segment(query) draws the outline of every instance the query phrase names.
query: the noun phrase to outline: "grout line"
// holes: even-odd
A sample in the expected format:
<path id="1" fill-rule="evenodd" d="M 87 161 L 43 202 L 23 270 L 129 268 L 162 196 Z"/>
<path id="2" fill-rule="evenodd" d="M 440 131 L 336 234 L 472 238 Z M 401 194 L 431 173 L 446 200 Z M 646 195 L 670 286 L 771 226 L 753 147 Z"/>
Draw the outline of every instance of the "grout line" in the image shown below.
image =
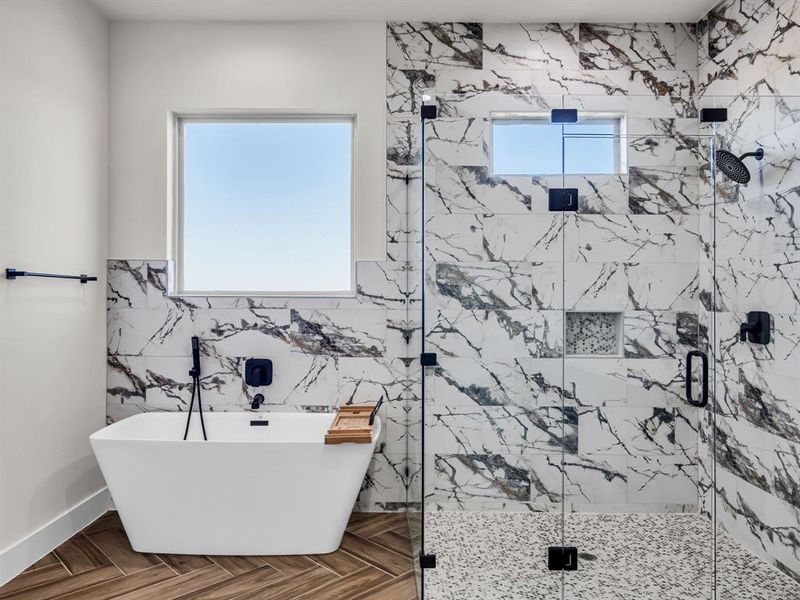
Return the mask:
<path id="1" fill-rule="evenodd" d="M 143 587 L 132 590 L 123 594 L 116 594 L 111 598 L 115 598 L 121 595 L 128 595 L 134 591 L 139 592 L 157 586 L 162 585 L 167 582 L 175 580 L 190 574 L 199 572 L 212 567 L 212 565 L 209 565 L 196 570 L 189 573 L 183 574 L 179 574 L 175 577 L 165 580 L 149 584 Z M 201 588 L 201 590 L 196 590 L 195 593 L 202 590 L 206 588 Z M 51 600 L 57 600 L 56 598 Z"/>
<path id="2" fill-rule="evenodd" d="M 402 576 L 407 572 L 405 572 L 400 575 L 395 575 L 379 565 L 371 562 L 366 561 L 366 560 L 356 556 L 357 559 L 371 567 L 373 567 L 391 576 L 393 579 Z M 376 544 L 380 546 L 380 548 L 388 551 L 402 558 L 407 558 L 392 550 Z M 413 564 L 412 567 L 410 570 L 413 570 Z M 365 538 L 359 538 L 363 540 Z"/>
<path id="3" fill-rule="evenodd" d="M 413 570 L 396 577 L 393 579 L 379 584 L 372 589 L 364 592 L 350 599 L 351 600 L 360 600 L 369 598 L 370 595 L 384 590 L 401 578 L 404 577 L 413 572 Z M 417 600 L 416 587 L 413 595 L 400 600 Z"/>
<path id="4" fill-rule="evenodd" d="M 235 575 L 229 570 L 224 567 L 215 560 L 213 556 L 206 556 L 212 563 L 233 577 L 238 577 Z"/>
<path id="5" fill-rule="evenodd" d="M 56 564 L 50 564 L 32 569 L 29 567 L 25 570 L 19 573 L 16 577 L 27 574 L 34 573 L 46 568 L 56 566 Z M 60 563 L 60 561 L 56 555 L 57 562 Z M 63 563 L 62 564 L 63 567 Z"/>
<path id="6" fill-rule="evenodd" d="M 285 582 L 285 581 L 300 577 L 315 569 L 317 567 L 312 567 L 302 571 L 293 576 L 287 576 L 270 565 L 265 565 L 259 568 L 267 567 L 271 568 L 283 576 L 281 579 L 257 588 L 253 588 L 231 598 L 228 600 L 235 600 L 254 593 L 257 592 L 261 592 L 271 587 Z M 313 590 L 308 591 L 313 591 L 318 589 L 323 586 L 319 586 Z M 294 600 L 297 596 L 292 596 L 290 600 Z"/>
<path id="7" fill-rule="evenodd" d="M 410 560 L 412 559 L 411 555 L 407 555 L 402 553 L 395 549 L 388 546 L 388 545 L 384 544 L 377 540 L 373 539 L 368 539 L 373 543 L 380 546 L 385 549 L 400 555 Z"/>
<path id="8" fill-rule="evenodd" d="M 293 597 L 292 600 L 301 600 L 317 591 L 322 587 L 337 583 L 342 580 L 346 577 L 354 576 L 367 570 L 371 566 L 367 565 L 343 577 L 339 577 L 337 581 L 332 582 L 311 590 L 304 592 L 301 596 Z M 336 599 L 338 600 L 352 600 L 353 596 L 352 594 L 344 598 Z"/>
<path id="9" fill-rule="evenodd" d="M 65 562 L 60 558 L 56 552 L 56 548 L 52 552 L 62 566 L 67 572 L 69 577 L 74 575 L 74 574 L 67 566 Z M 73 539 L 74 538 L 69 538 L 71 539 L 66 541 L 69 541 Z"/>
<path id="10" fill-rule="evenodd" d="M 156 554 L 153 555 L 157 557 L 160 562 L 160 564 L 165 566 L 173 572 L 176 576 L 180 575 L 170 564 L 166 563 L 160 555 Z M 148 567 L 147 568 L 142 570 L 146 570 L 153 567 Z M 155 566 L 160 566 L 158 565 L 151 565 L 154 567 Z"/>
<path id="11" fill-rule="evenodd" d="M 341 579 L 348 575 L 340 575 L 327 566 L 316 561 L 312 557 L 312 555 L 304 555 L 310 560 L 317 566 L 326 570 L 330 572 L 338 578 Z M 353 572 L 359 572 L 363 567 L 362 567 Z M 367 566 L 369 565 L 364 565 Z"/>
<path id="12" fill-rule="evenodd" d="M 373 537 L 394 529 L 405 525 L 403 523 L 397 524 L 399 523 L 389 524 L 387 523 L 386 529 L 382 529 L 373 534 Z M 364 539 L 372 539 L 363 536 L 363 535 L 352 532 L 349 527 L 346 530 L 352 534 L 363 538 Z M 390 515 L 397 514 L 402 514 L 400 513 L 378 513 L 381 514 Z"/>
<path id="13" fill-rule="evenodd" d="M 55 550 L 51 551 L 51 552 L 58 562 L 66 571 L 69 575 L 67 576 L 72 576 L 71 572 L 60 558 L 55 552 Z"/>
<path id="14" fill-rule="evenodd" d="M 388 551 L 398 556 L 403 558 L 407 558 L 402 554 L 397 551 L 387 547 L 375 541 L 370 538 L 366 538 L 351 533 L 352 537 L 356 537 L 367 544 L 371 544 L 379 546 L 380 548 Z"/>
<path id="15" fill-rule="evenodd" d="M 90 592 L 95 588 L 106 585 L 113 581 L 116 582 L 128 576 L 124 574 L 120 577 L 116 577 L 111 579 L 99 581 L 83 588 L 81 591 Z M 66 596 L 71 596 L 76 592 L 74 591 L 64 594 L 60 594 L 50 600 L 57 600 Z M 162 565 L 153 565 L 149 567 L 136 572 L 141 573 L 158 567 Z M 144 588 L 134 588 L 123 593 L 127 594 Z M 121 595 L 116 592 L 112 598 Z M 96 567 L 100 569 L 105 567 Z M 163 582 L 156 582 L 158 583 L 164 583 Z"/>
<path id="16" fill-rule="evenodd" d="M 126 576 L 127 574 L 99 547 L 90 537 L 86 535 L 81 532 L 77 535 L 81 535 L 101 553 L 111 564 L 119 570 L 122 576 Z M 126 538 L 127 540 L 127 533 Z"/>

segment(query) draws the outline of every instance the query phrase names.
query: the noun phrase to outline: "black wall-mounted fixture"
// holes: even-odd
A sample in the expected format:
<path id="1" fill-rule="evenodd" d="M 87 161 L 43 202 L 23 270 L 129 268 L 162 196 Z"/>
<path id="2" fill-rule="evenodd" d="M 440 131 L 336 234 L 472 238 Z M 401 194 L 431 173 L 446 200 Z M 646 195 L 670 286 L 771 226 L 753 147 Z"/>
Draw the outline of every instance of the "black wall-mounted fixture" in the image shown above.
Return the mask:
<path id="1" fill-rule="evenodd" d="M 436 568 L 436 554 L 427 554 L 421 553 L 419 556 L 419 563 L 421 569 L 432 569 Z"/>
<path id="2" fill-rule="evenodd" d="M 578 122 L 578 113 L 577 109 L 552 109 L 550 121 L 554 124 L 574 123 Z"/>
<path id="3" fill-rule="evenodd" d="M 191 338 L 192 362 L 192 367 L 188 373 L 192 378 L 192 383 L 191 398 L 187 414 L 186 428 L 184 433 L 183 440 L 187 440 L 195 399 L 196 396 L 203 438 L 207 441 L 207 435 L 204 423 L 201 395 L 201 386 L 200 379 L 201 371 L 200 358 L 199 339 L 196 335 Z"/>
<path id="4" fill-rule="evenodd" d="M 82 285 L 90 281 L 97 281 L 97 277 L 84 274 L 76 275 L 67 275 L 48 273 L 33 272 L 15 269 L 13 268 L 6 268 L 6 279 L 13 280 L 22 277 L 30 277 L 47 278 L 62 279 L 79 280 Z"/>
<path id="5" fill-rule="evenodd" d="M 579 207 L 579 194 L 577 188 L 549 188 L 548 193 L 548 208 L 550 212 L 571 211 L 577 211 Z"/>
<path id="6" fill-rule="evenodd" d="M 273 362 L 269 359 L 253 359 L 246 360 L 245 365 L 245 382 L 248 386 L 257 387 L 271 385 L 273 377 Z"/>
<path id="7" fill-rule="evenodd" d="M 743 162 L 745 158 L 754 157 L 758 162 L 764 158 L 764 152 L 763 148 L 758 148 L 754 151 L 745 153 L 738 157 L 734 154 L 726 150 L 717 150 L 715 154 L 716 162 L 718 169 L 730 179 L 736 183 L 743 184 L 749 183 L 751 176 L 750 171 Z"/>
<path id="8" fill-rule="evenodd" d="M 421 119 L 424 120 L 437 119 L 437 109 L 436 105 L 421 105 Z"/>
<path id="9" fill-rule="evenodd" d="M 426 366 L 436 366 L 438 363 L 438 358 L 436 353 L 428 352 L 424 352 L 420 354 L 421 366 L 425 367 Z"/>
<path id="10" fill-rule="evenodd" d="M 572 571 L 578 569 L 578 551 L 576 546 L 550 546 L 548 549 L 548 570 Z"/>
<path id="11" fill-rule="evenodd" d="M 761 311 L 750 311 L 747 316 L 747 322 L 743 323 L 740 328 L 740 339 L 743 343 L 747 341 L 757 344 L 769 344 L 771 337 L 771 321 L 769 313 Z"/>
<path id="12" fill-rule="evenodd" d="M 700 112 L 700 123 L 727 122 L 727 108 L 703 108 Z"/>
<path id="13" fill-rule="evenodd" d="M 251 409 L 255 410 L 259 409 L 264 402 L 265 400 L 263 394 L 256 394 L 253 399 L 251 403 Z"/>
<path id="14" fill-rule="evenodd" d="M 374 420 L 384 400 L 382 396 L 376 404 L 373 409 L 370 415 L 369 419 L 369 423 L 370 425 L 374 424 Z"/>
<path id="15" fill-rule="evenodd" d="M 189 375 L 194 378 L 200 377 L 201 371 L 200 360 L 199 339 L 196 335 L 191 338 L 192 363 L 192 367 L 189 372 Z"/>

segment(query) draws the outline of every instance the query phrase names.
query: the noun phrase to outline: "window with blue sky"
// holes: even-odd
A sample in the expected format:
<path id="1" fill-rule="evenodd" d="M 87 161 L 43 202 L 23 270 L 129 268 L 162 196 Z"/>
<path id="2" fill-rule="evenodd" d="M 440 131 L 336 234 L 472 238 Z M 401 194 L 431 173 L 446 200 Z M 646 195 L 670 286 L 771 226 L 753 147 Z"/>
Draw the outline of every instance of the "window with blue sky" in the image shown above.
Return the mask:
<path id="1" fill-rule="evenodd" d="M 182 148 L 182 198 L 178 217 L 182 225 L 182 251 L 179 255 L 180 292 L 274 294 L 344 294 L 352 292 L 353 280 L 352 232 L 353 124 L 351 119 L 298 119 L 267 120 L 181 120 Z"/>
<path id="2" fill-rule="evenodd" d="M 573 174 L 611 174 L 620 172 L 619 119 L 587 119 L 574 124 L 552 124 L 545 118 L 522 118 L 496 118 L 492 122 L 492 172 L 497 175 L 548 175 Z"/>

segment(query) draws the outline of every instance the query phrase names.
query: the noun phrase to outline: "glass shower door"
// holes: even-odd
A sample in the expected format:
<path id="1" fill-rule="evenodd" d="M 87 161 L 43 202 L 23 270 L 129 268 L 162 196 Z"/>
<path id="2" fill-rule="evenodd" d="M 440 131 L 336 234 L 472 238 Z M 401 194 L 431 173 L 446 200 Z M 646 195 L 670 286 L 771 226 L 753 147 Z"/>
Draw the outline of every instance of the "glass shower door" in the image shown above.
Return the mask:
<path id="1" fill-rule="evenodd" d="M 706 257 L 710 239 L 701 230 L 710 224 L 708 206 L 714 204 L 714 188 L 703 184 L 715 143 L 711 135 L 699 134 L 698 118 L 637 118 L 630 115 L 636 99 L 626 98 L 623 106 L 583 112 L 579 123 L 563 125 L 563 193 L 577 195 L 577 210 L 564 211 L 563 260 L 563 344 L 564 410 L 574 410 L 575 444 L 565 450 L 563 466 L 564 545 L 577 547 L 578 570 L 564 572 L 563 598 L 711 600 L 714 596 L 714 531 L 712 514 L 713 462 L 703 441 L 713 439 L 713 417 L 708 400 L 714 369 L 713 356 L 708 358 L 710 311 L 702 304 L 712 285 L 713 267 Z M 574 99 L 581 107 L 592 106 L 588 98 Z"/>
<path id="2" fill-rule="evenodd" d="M 460 116 L 451 105 L 444 114 L 425 123 L 422 144 L 424 156 L 423 253 L 419 264 L 424 285 L 423 355 L 429 366 L 422 367 L 424 516 L 423 553 L 436 556 L 436 568 L 423 570 L 425 598 L 458 598 L 480 600 L 491 598 L 549 599 L 561 596 L 561 573 L 547 570 L 546 548 L 561 543 L 561 482 L 559 471 L 564 433 L 560 339 L 562 307 L 559 301 L 562 215 L 547 211 L 547 185 L 527 173 L 497 173 L 489 151 L 494 115 Z M 547 263 L 547 285 L 533 285 L 533 267 Z M 549 107 L 561 105 L 561 97 L 541 100 Z M 557 170 L 549 176 L 557 183 Z M 544 472 L 542 480 L 531 474 Z"/>

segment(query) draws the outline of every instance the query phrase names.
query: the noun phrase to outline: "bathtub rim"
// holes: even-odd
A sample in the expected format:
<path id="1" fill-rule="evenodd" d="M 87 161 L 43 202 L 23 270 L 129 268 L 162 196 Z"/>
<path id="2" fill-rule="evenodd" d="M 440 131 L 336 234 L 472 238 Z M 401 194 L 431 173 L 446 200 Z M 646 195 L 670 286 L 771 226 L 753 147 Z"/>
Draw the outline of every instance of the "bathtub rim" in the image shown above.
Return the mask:
<path id="1" fill-rule="evenodd" d="M 133 435 L 122 437 L 108 436 L 109 432 L 130 419 L 139 420 L 158 415 L 158 417 L 167 416 L 174 419 L 176 415 L 187 416 L 187 412 L 161 411 L 153 411 L 151 412 L 142 412 L 111 423 L 93 433 L 89 437 L 90 442 L 99 441 L 142 442 L 179 442 L 183 444 L 265 444 L 279 445 L 284 444 L 322 445 L 351 447 L 356 446 L 370 446 L 375 447 L 382 432 L 382 422 L 380 416 L 376 415 L 373 426 L 372 439 L 371 444 L 325 444 L 324 436 L 318 440 L 299 439 L 295 440 L 257 440 L 249 439 L 201 440 L 197 439 L 185 440 L 178 438 L 144 438 Z M 247 411 L 231 411 L 220 413 L 203 413 L 206 417 L 213 414 L 215 418 L 226 416 L 252 415 L 249 420 L 268 420 L 270 415 L 289 415 L 301 418 L 310 418 L 315 417 L 319 419 L 324 416 L 330 416 L 331 422 L 336 413 L 305 413 L 289 412 L 251 413 Z M 193 423 L 197 416 L 193 414 Z M 258 418 L 254 415 L 264 415 Z M 182 428 L 177 434 L 181 435 Z"/>

